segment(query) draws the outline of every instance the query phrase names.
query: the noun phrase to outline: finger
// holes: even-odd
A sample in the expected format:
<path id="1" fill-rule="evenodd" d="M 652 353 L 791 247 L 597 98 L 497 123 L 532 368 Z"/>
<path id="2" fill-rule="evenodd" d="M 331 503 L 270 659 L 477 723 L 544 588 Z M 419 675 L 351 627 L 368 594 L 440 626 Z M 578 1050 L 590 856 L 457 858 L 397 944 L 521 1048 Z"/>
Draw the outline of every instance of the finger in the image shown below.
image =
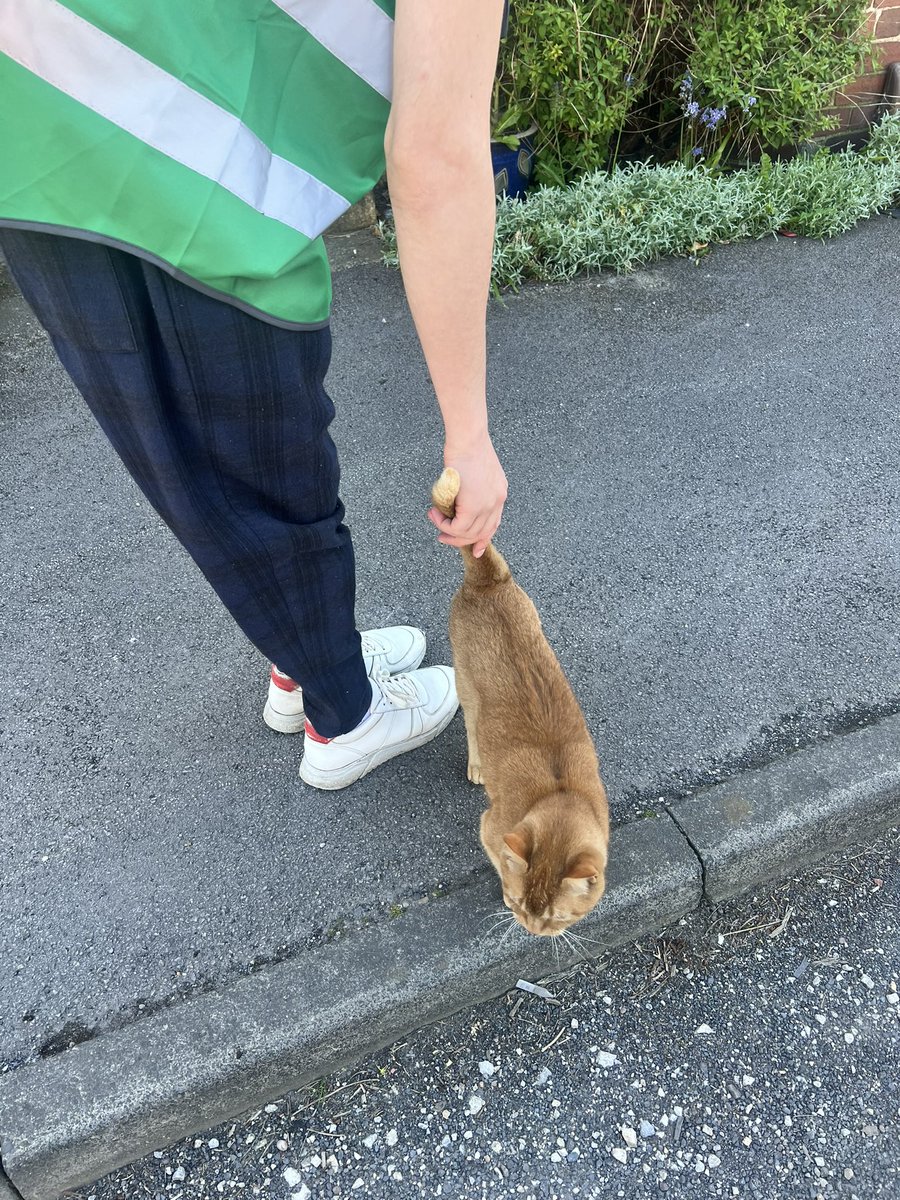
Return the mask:
<path id="1" fill-rule="evenodd" d="M 430 521 L 440 530 L 449 530 L 452 525 L 452 520 L 446 517 L 437 509 L 433 507 L 429 509 L 427 514 Z"/>

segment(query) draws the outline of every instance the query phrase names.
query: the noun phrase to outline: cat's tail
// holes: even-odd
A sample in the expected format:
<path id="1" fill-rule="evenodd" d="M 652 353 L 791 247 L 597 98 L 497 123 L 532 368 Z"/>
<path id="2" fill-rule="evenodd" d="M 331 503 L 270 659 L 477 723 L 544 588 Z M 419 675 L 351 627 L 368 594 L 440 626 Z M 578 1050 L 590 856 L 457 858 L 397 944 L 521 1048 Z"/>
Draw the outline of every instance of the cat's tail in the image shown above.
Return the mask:
<path id="1" fill-rule="evenodd" d="M 475 557 L 470 546 L 460 548 L 465 568 L 465 583 L 479 587 L 486 587 L 503 582 L 510 577 L 510 570 L 503 556 L 489 543 L 480 559 Z M 432 503 L 444 516 L 452 519 L 455 514 L 455 502 L 460 486 L 460 478 L 458 473 L 453 467 L 447 467 L 432 487 Z"/>

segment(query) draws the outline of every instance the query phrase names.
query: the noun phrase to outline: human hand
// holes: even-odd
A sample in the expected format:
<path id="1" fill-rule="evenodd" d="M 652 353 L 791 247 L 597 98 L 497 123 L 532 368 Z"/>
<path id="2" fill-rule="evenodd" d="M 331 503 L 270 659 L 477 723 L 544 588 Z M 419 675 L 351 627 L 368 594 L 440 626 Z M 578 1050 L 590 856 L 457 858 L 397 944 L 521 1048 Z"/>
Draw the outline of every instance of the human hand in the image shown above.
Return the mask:
<path id="1" fill-rule="evenodd" d="M 456 469 L 460 477 L 460 489 L 455 501 L 455 514 L 452 519 L 445 517 L 433 506 L 427 515 L 440 533 L 438 540 L 444 544 L 459 547 L 472 545 L 475 557 L 481 557 L 499 525 L 508 490 L 507 479 L 495 451 L 490 436 L 486 433 L 472 444 L 464 446 L 445 444 L 444 465 Z"/>

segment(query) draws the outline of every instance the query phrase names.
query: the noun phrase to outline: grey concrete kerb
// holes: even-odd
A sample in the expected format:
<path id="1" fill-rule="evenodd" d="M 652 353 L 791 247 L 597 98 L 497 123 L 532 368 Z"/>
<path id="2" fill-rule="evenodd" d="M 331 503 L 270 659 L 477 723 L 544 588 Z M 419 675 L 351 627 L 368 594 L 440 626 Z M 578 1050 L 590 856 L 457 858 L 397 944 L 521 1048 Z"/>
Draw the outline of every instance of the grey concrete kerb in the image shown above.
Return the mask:
<path id="1" fill-rule="evenodd" d="M 472 884 L 383 924 L 264 971 L 223 990 L 188 1001 L 0 1079 L 0 1157 L 13 1192 L 0 1180 L 0 1200 L 52 1200 L 65 1190 L 93 1180 L 152 1149 L 226 1119 L 348 1063 L 418 1027 L 509 989 L 518 977 L 539 977 L 557 966 L 550 944 L 523 935 L 500 951 L 483 924 L 497 909 L 496 882 L 487 872 Z M 613 831 L 607 896 L 583 929 L 597 953 L 672 923 L 699 905 L 704 895 L 716 901 L 796 870 L 800 865 L 864 839 L 900 821 L 900 716 L 870 726 L 698 794 L 654 818 L 631 822 Z"/>
<path id="2" fill-rule="evenodd" d="M 798 866 L 846 845 L 869 840 L 896 821 L 900 815 L 900 717 L 894 715 L 858 732 L 840 737 L 704 791 L 668 810 L 699 856 L 704 870 L 704 897 L 715 903 L 769 880 L 789 874 Z"/>
<path id="3" fill-rule="evenodd" d="M 50 1200 L 162 1145 L 237 1114 L 352 1061 L 413 1029 L 509 989 L 519 977 L 539 978 L 557 966 L 553 947 L 544 939 L 510 938 L 501 953 L 484 922 L 499 909 L 495 878 L 487 872 L 476 883 L 343 941 L 325 946 L 243 980 L 225 990 L 188 1001 L 0 1079 L 0 1154 L 5 1171 L 25 1200 Z M 697 907 L 702 894 L 698 859 L 668 815 L 631 823 L 614 832 L 608 890 L 601 909 L 583 932 L 598 941 L 597 952 L 661 927 Z"/>

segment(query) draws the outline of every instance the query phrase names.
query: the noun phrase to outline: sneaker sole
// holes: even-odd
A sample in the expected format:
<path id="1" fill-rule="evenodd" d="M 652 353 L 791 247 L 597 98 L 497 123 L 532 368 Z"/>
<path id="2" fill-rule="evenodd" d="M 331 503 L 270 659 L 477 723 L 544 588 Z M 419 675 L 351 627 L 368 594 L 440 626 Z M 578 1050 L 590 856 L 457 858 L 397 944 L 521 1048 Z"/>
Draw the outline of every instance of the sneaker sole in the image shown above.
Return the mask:
<path id="1" fill-rule="evenodd" d="M 305 724 L 305 714 L 302 710 L 298 713 L 288 714 L 280 713 L 272 707 L 268 700 L 263 710 L 263 720 L 270 729 L 283 734 L 295 734 L 303 731 Z"/>
<path id="2" fill-rule="evenodd" d="M 394 758 L 425 745 L 444 731 L 458 711 L 458 705 L 443 718 L 437 726 L 400 746 L 386 747 L 375 753 L 369 758 L 340 771 L 327 772 L 308 765 L 305 756 L 301 763 L 299 771 L 301 780 L 311 786 L 324 790 L 339 790 L 356 782 L 377 767 Z"/>

